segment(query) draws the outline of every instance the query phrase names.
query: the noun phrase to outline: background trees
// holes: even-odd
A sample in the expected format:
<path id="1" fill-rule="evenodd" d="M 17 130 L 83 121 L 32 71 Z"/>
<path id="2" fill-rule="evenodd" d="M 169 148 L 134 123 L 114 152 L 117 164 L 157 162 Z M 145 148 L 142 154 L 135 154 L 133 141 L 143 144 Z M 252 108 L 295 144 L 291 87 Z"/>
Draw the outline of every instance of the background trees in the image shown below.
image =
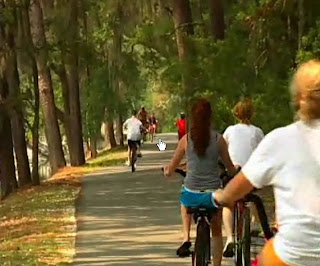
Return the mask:
<path id="1" fill-rule="evenodd" d="M 230 110 L 235 102 L 244 96 L 251 96 L 255 101 L 257 110 L 255 122 L 266 131 L 290 122 L 292 114 L 287 88 L 291 73 L 298 63 L 320 55 L 319 44 L 320 3 L 315 0 L 260 0 L 254 1 L 190 0 L 186 1 L 174 0 L 109 0 L 52 0 L 48 1 L 32 0 L 0 0 L 0 155 L 2 176 L 1 192 L 4 197 L 20 185 L 39 184 L 38 163 L 39 146 L 44 155 L 48 154 L 52 174 L 66 165 L 80 166 L 85 163 L 84 143 L 94 157 L 97 153 L 97 143 L 101 138 L 101 124 L 105 123 L 105 136 L 106 146 L 123 145 L 122 122 L 133 108 L 138 109 L 143 105 L 157 116 L 163 130 L 173 130 L 173 123 L 180 111 L 187 110 L 193 99 L 200 96 L 210 98 L 215 107 L 215 125 L 220 131 L 233 122 Z"/>

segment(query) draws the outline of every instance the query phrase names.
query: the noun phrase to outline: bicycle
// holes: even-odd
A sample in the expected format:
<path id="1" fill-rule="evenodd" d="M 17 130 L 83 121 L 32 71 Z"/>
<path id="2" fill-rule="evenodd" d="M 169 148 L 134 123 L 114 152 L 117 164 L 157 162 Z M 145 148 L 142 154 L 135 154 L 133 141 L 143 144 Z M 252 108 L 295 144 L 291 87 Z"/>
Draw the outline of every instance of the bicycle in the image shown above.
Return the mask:
<path id="1" fill-rule="evenodd" d="M 128 143 L 131 153 L 130 160 L 131 171 L 134 172 L 135 172 L 136 168 L 136 163 L 138 156 L 137 152 L 138 148 L 138 145 L 140 145 L 139 141 L 133 141 L 129 140 Z"/>
<path id="2" fill-rule="evenodd" d="M 274 235 L 274 234 L 270 228 L 267 215 L 261 198 L 257 195 L 253 193 L 250 193 L 244 197 L 246 198 L 240 200 L 236 202 L 234 210 L 234 244 L 235 242 L 234 261 L 236 266 L 247 266 L 251 265 L 251 231 L 250 229 L 251 219 L 249 203 L 254 203 L 257 210 L 260 223 L 263 230 L 264 236 L 267 240 L 271 239 Z"/>
<path id="3" fill-rule="evenodd" d="M 197 228 L 196 232 L 196 236 L 195 245 L 194 251 L 191 252 L 192 258 L 192 266 L 208 266 L 211 262 L 211 226 L 210 228 L 212 218 L 215 212 L 219 210 L 216 208 L 203 208 L 199 207 L 197 208 L 187 208 L 187 212 L 192 215 Z M 178 173 L 184 177 L 186 176 L 186 172 L 181 169 L 175 169 L 175 172 Z M 162 170 L 163 172 L 163 167 Z"/>
<path id="4" fill-rule="evenodd" d="M 234 231 L 233 235 L 234 241 L 234 262 L 236 266 L 247 266 L 251 265 L 251 219 L 249 203 L 254 203 L 257 210 L 258 216 L 264 235 L 267 240 L 271 239 L 275 235 L 270 228 L 267 215 L 261 198 L 257 195 L 251 192 L 242 199 L 236 202 L 234 209 Z M 219 162 L 219 166 L 221 171 L 222 187 L 225 187 L 226 185 L 232 178 L 228 176 L 224 166 L 222 162 Z M 257 190 L 254 188 L 253 192 Z M 242 169 L 238 169 L 239 172 Z"/>

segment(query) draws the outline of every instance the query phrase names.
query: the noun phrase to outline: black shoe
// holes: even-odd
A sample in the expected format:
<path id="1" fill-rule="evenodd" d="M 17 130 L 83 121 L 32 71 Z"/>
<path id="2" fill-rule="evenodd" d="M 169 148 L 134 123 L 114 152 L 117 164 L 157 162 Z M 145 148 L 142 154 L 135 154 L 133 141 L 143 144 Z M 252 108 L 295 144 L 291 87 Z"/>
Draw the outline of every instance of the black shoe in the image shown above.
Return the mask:
<path id="1" fill-rule="evenodd" d="M 186 257 L 190 256 L 191 252 L 190 250 L 191 244 L 191 242 L 184 242 L 178 249 L 176 253 L 178 255 L 176 256 L 182 257 Z"/>
<path id="2" fill-rule="evenodd" d="M 141 158 L 143 156 L 141 155 L 143 154 L 139 153 L 138 152 L 137 157 Z"/>
<path id="3" fill-rule="evenodd" d="M 234 256 L 234 243 L 232 242 L 228 244 L 225 249 L 223 253 L 223 257 L 225 257 L 230 258 Z"/>

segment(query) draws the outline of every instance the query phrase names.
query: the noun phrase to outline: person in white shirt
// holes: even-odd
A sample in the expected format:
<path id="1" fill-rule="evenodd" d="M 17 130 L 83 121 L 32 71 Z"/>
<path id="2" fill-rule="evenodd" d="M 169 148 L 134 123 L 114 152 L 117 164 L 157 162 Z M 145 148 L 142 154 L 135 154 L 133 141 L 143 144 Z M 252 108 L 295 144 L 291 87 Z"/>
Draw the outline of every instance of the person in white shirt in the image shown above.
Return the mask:
<path id="1" fill-rule="evenodd" d="M 141 150 L 140 152 L 142 134 L 141 134 L 143 127 L 142 122 L 136 117 L 137 115 L 137 111 L 133 109 L 132 113 L 132 117 L 126 120 L 123 125 L 123 128 L 127 130 L 128 150 L 128 158 L 127 165 L 130 165 L 131 151 L 131 147 L 136 144 L 137 148 L 138 157 L 141 157 Z"/>
<path id="2" fill-rule="evenodd" d="M 293 79 L 292 90 L 298 121 L 288 126 L 276 129 L 270 133 L 264 138 L 240 172 L 226 187 L 215 194 L 215 200 L 224 206 L 233 206 L 234 202 L 242 198 L 255 187 L 260 188 L 271 185 L 274 189 L 276 208 L 276 214 L 278 226 L 278 232 L 272 240 L 268 241 L 257 261 L 259 266 L 273 265 L 278 266 L 292 265 L 299 266 L 320 266 L 320 260 L 320 128 L 320 61 L 312 60 L 300 66 Z"/>
<path id="3" fill-rule="evenodd" d="M 263 131 L 259 128 L 251 124 L 251 120 L 254 112 L 254 107 L 252 102 L 250 98 L 245 98 L 236 104 L 233 110 L 234 117 L 239 121 L 239 123 L 228 127 L 224 132 L 223 136 L 228 146 L 228 150 L 232 161 L 236 168 L 243 167 L 250 157 L 252 153 L 258 145 L 264 136 Z M 234 252 L 233 233 L 233 210 L 227 209 L 229 208 L 224 208 L 223 213 L 223 220 L 227 237 L 226 245 L 225 246 L 223 255 L 226 257 L 232 257 Z M 256 221 L 257 221 L 255 208 L 251 207 L 252 218 L 253 228 L 258 232 Z"/>

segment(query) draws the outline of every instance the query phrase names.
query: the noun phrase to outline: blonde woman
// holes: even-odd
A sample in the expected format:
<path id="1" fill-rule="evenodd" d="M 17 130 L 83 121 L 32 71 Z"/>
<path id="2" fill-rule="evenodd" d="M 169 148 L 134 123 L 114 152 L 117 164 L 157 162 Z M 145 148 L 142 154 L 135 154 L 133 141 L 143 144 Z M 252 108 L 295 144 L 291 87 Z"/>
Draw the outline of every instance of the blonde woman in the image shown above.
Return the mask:
<path id="1" fill-rule="evenodd" d="M 234 117 L 238 120 L 238 123 L 227 128 L 224 133 L 223 136 L 227 143 L 230 157 L 236 168 L 243 167 L 250 157 L 252 153 L 264 137 L 263 131 L 258 127 L 254 126 L 251 121 L 254 111 L 254 107 L 251 99 L 246 98 L 236 104 L 233 110 Z M 224 208 L 223 213 L 223 221 L 225 228 L 227 239 L 223 254 L 224 257 L 232 257 L 234 254 L 233 231 L 233 209 Z M 255 217 L 257 216 L 254 208 L 251 208 L 253 229 L 255 231 L 259 230 Z"/>
<path id="2" fill-rule="evenodd" d="M 233 206 L 234 202 L 249 193 L 254 187 L 261 188 L 265 186 L 272 185 L 274 189 L 278 227 L 278 232 L 272 240 L 268 241 L 257 261 L 259 266 L 271 265 L 276 266 L 298 265 L 305 266 L 320 266 L 320 260 L 320 128 L 320 61 L 313 60 L 301 65 L 295 74 L 292 85 L 292 90 L 294 102 L 297 109 L 297 121 L 291 125 L 274 130 L 264 138 L 241 171 L 223 190 L 216 192 L 215 198 L 222 206 Z"/>

